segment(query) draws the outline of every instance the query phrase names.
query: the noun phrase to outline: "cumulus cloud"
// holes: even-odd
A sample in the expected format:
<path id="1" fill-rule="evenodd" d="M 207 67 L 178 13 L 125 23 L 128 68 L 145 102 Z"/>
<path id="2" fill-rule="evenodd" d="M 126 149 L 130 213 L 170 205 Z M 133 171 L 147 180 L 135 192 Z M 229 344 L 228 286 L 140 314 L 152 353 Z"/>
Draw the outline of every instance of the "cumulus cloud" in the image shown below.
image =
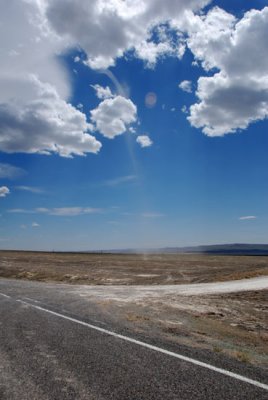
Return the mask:
<path id="1" fill-rule="evenodd" d="M 98 107 L 91 111 L 91 120 L 98 131 L 106 137 L 111 139 L 118 135 L 124 133 L 127 129 L 128 125 L 135 122 L 137 117 L 136 118 L 137 109 L 132 101 L 121 96 L 116 96 L 116 97 L 103 100 L 98 106 Z"/>
<path id="2" fill-rule="evenodd" d="M 7 196 L 10 192 L 9 188 L 5 186 L 1 186 L 0 189 L 0 197 L 6 197 L 6 194 Z"/>
<path id="3" fill-rule="evenodd" d="M 114 96 L 111 91 L 109 87 L 108 86 L 104 87 L 100 86 L 102 85 L 95 84 L 97 85 L 91 85 L 91 87 L 95 90 L 96 94 L 96 96 L 100 99 L 105 99 L 109 98 L 114 97 Z"/>
<path id="4" fill-rule="evenodd" d="M 89 152 L 97 153 L 102 145 L 91 135 L 87 133 L 90 127 L 84 114 L 60 98 L 54 87 L 49 84 L 41 83 L 36 76 L 30 76 L 25 87 L 29 87 L 31 91 L 36 93 L 36 99 L 22 104 L 0 103 L 0 150 L 9 153 L 21 152 L 46 154 L 57 153 L 62 156 L 83 155 Z"/>
<path id="5" fill-rule="evenodd" d="M 24 169 L 20 168 L 17 167 L 10 164 L 4 163 L 0 163 L 0 178 L 13 179 L 17 178 L 25 174 L 26 172 Z"/>
<path id="6" fill-rule="evenodd" d="M 150 147 L 153 143 L 151 139 L 150 140 L 149 136 L 145 135 L 141 135 L 137 137 L 136 141 L 142 148 L 146 147 Z"/>
<path id="7" fill-rule="evenodd" d="M 164 56 L 171 55 L 173 55 L 174 51 L 174 47 L 172 47 L 170 43 L 164 42 L 165 43 L 160 42 L 160 43 L 149 42 L 145 40 L 140 43 L 136 45 L 135 52 L 136 56 L 144 61 L 145 61 L 147 67 L 152 68 L 154 67 L 158 59 Z"/>
<path id="8" fill-rule="evenodd" d="M 90 152 L 97 153 L 102 145 L 92 135 L 92 126 L 87 122 L 86 115 L 69 103 L 71 92 L 71 78 L 58 56 L 73 48 L 84 51 L 85 59 L 78 56 L 74 57 L 74 62 L 83 62 L 92 68 L 100 70 L 113 66 L 118 58 L 130 53 L 143 60 L 147 66 L 153 67 L 159 58 L 166 56 L 183 57 L 186 44 L 195 57 L 194 63 L 202 66 L 211 76 L 202 77 L 198 79 L 197 102 L 190 107 L 188 119 L 192 125 L 203 130 L 206 135 L 217 136 L 245 128 L 252 122 L 266 118 L 268 113 L 268 53 L 267 49 L 268 9 L 248 11 L 240 20 L 217 7 L 206 13 L 199 13 L 211 0 L 111 0 L 107 1 L 99 0 L 10 0 L 1 9 L 2 22 L 0 26 L 1 67 L 0 78 L 0 150 L 9 153 L 21 152 L 47 154 L 55 153 L 63 156 L 84 155 Z M 123 89 L 117 90 L 117 96 L 112 97 L 110 89 L 95 86 L 96 94 L 102 101 L 98 107 L 90 113 L 95 129 L 110 139 L 126 131 L 128 125 L 136 120 L 136 108 L 130 100 L 124 99 Z M 180 86 L 183 90 L 190 91 L 190 86 L 183 81 Z M 115 104 L 119 104 L 119 110 L 116 114 Z"/>
<path id="9" fill-rule="evenodd" d="M 188 93 L 191 93 L 192 91 L 192 82 L 188 80 L 185 80 L 181 82 L 178 86 L 179 88 Z"/>
<path id="10" fill-rule="evenodd" d="M 94 137 L 88 134 L 89 126 L 83 113 L 67 102 L 71 92 L 67 71 L 55 55 L 65 52 L 69 43 L 49 28 L 45 15 L 45 1 L 17 1 L 13 0 L 1 7 L 2 20 L 0 27 L 1 66 L 0 79 L 1 90 L 0 95 L 0 150 L 9 153 L 21 152 L 46 154 L 57 153 L 62 156 L 83 155 L 89 152 L 97 153 L 101 145 Z"/>
<path id="11" fill-rule="evenodd" d="M 198 102 L 190 107 L 190 114 L 188 119 L 192 125 L 198 128 L 202 128 L 204 133 L 210 136 L 218 136 L 234 132 L 238 129 L 246 129 L 250 123 L 267 118 L 268 114 L 268 44 L 267 40 L 268 32 L 268 6 L 261 10 L 252 10 L 248 12 L 239 21 L 232 15 L 217 7 L 211 10 L 207 15 L 197 16 L 191 16 L 188 21 L 189 25 L 188 29 L 189 35 L 187 42 L 188 46 L 205 70 L 219 70 L 211 76 L 199 78 L 197 92 Z"/>
<path id="12" fill-rule="evenodd" d="M 168 37 L 162 34 L 159 44 L 155 44 L 151 37 L 151 30 L 161 22 L 166 22 L 173 18 L 179 20 L 187 10 L 198 10 L 207 4 L 210 0 L 168 0 L 164 2 L 160 0 L 151 1 L 143 0 L 112 0 L 108 1 L 96 0 L 82 0 L 78 1 L 68 0 L 48 0 L 46 11 L 46 16 L 50 26 L 57 35 L 64 38 L 74 46 L 79 45 L 87 54 L 87 63 L 91 68 L 104 69 L 115 64 L 116 58 L 121 57 L 126 51 L 133 49 L 138 56 L 150 64 L 155 63 L 156 59 L 164 54 L 170 54 L 172 43 Z M 174 48 L 179 57 L 178 46 Z"/>

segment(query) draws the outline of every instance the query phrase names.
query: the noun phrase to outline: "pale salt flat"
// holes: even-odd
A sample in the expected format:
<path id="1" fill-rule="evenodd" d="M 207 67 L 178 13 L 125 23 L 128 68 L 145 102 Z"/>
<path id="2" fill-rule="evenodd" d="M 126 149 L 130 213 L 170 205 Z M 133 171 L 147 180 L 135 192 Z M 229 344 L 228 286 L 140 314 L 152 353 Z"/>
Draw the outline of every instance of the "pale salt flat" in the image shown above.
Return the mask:
<path id="1" fill-rule="evenodd" d="M 116 286 L 95 286 L 79 285 L 72 290 L 77 293 L 78 292 L 81 297 L 90 297 L 113 300 L 117 300 L 126 302 L 131 301 L 136 301 L 150 298 L 150 299 L 162 297 L 169 295 L 188 296 L 202 295 L 231 293 L 235 292 L 252 291 L 268 289 L 268 276 L 263 276 L 249 279 L 237 280 L 222 282 L 188 284 L 172 285 L 135 285 L 131 286 L 126 285 Z"/>

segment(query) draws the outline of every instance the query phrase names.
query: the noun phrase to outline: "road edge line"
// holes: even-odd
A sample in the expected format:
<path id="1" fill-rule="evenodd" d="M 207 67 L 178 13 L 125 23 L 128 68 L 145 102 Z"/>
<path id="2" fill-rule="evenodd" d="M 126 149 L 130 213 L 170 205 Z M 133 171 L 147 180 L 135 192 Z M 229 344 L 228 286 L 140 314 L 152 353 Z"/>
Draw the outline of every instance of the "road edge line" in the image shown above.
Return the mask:
<path id="1" fill-rule="evenodd" d="M 95 330 L 100 332 L 140 346 L 160 353 L 168 355 L 173 357 L 190 363 L 201 367 L 209 369 L 213 371 L 221 374 L 244 382 L 255 386 L 268 391 L 268 385 L 260 382 L 232 372 L 212 365 L 168 350 L 166 350 L 160 347 L 152 345 L 148 343 L 123 335 L 117 333 L 88 323 L 45 308 L 40 306 L 34 305 L 25 301 L 17 299 L 16 301 L 34 308 L 56 316 Z M 8 298 L 10 296 L 4 295 Z"/>

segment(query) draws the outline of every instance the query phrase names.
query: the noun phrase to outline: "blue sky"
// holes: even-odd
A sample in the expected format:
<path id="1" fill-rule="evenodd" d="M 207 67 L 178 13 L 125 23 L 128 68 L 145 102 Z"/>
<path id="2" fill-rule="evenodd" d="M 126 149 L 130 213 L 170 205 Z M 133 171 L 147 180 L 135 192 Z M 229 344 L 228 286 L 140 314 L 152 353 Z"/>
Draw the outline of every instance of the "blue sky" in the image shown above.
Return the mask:
<path id="1" fill-rule="evenodd" d="M 12 0 L 1 17 L 1 29 L 6 29 L 5 35 L 1 34 L 5 59 L 0 78 L 2 89 L 0 99 L 0 249 L 78 250 L 157 247 L 239 242 L 267 243 L 268 163 L 267 151 L 268 105 L 268 53 L 267 48 L 268 10 L 266 1 L 177 1 L 127 2 L 111 0 L 102 8 L 102 2 L 48 0 L 24 2 Z"/>

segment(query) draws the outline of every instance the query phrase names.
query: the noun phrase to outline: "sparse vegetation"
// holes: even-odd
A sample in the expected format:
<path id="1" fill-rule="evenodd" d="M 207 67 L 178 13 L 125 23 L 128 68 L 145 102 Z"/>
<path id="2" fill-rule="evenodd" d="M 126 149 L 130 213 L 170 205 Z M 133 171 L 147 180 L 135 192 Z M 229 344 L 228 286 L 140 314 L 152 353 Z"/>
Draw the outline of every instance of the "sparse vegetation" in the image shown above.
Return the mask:
<path id="1" fill-rule="evenodd" d="M 209 282 L 233 280 L 268 275 L 268 257 L 262 256 L 233 256 L 190 254 L 106 254 L 30 252 L 8 251 L 0 251 L 0 277 L 44 281 L 50 281 L 77 284 L 104 285 L 134 285 L 147 284 L 152 285 Z"/>
<path id="2" fill-rule="evenodd" d="M 248 354 L 248 353 L 241 351 L 236 351 L 235 353 L 235 357 L 240 361 L 244 363 L 248 363 L 250 362 L 250 358 Z"/>
<path id="3" fill-rule="evenodd" d="M 144 315 L 139 315 L 132 313 L 127 313 L 126 316 L 127 321 L 132 322 L 138 322 L 149 321 L 149 317 Z"/>

